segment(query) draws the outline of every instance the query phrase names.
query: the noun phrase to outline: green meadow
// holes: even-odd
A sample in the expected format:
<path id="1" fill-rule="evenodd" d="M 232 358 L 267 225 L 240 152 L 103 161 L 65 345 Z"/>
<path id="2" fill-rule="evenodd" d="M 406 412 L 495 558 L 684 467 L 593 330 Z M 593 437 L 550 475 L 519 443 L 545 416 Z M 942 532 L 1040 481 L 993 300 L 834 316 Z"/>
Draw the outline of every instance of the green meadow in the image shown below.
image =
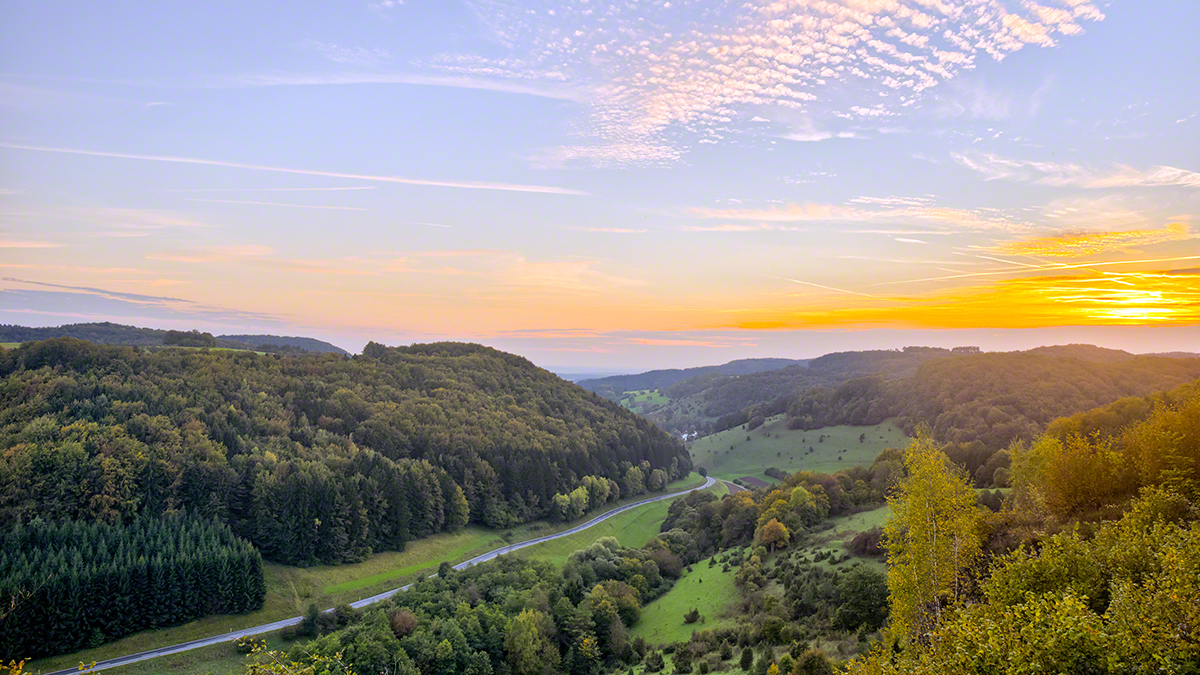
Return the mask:
<path id="1" fill-rule="evenodd" d="M 709 567 L 707 559 L 694 564 L 689 572 L 685 572 L 669 592 L 643 607 L 641 618 L 629 633 L 631 638 L 641 637 L 651 644 L 665 644 L 689 639 L 693 631 L 722 627 L 735 623 L 733 615 L 740 597 L 734 582 L 737 568 L 733 567 L 726 573 L 720 564 Z M 692 609 L 697 609 L 703 618 L 699 623 L 684 624 L 684 615 Z"/>
<path id="2" fill-rule="evenodd" d="M 710 475 L 727 480 L 748 476 L 774 482 L 762 472 L 773 467 L 789 472 L 804 470 L 832 473 L 849 466 L 870 464 L 881 451 L 888 448 L 904 448 L 910 441 L 891 420 L 872 426 L 835 426 L 806 431 L 787 429 L 787 419 L 781 415 L 770 418 L 760 427 L 751 431 L 738 427 L 704 437 L 690 443 L 689 447 L 696 467 L 704 467 Z"/>

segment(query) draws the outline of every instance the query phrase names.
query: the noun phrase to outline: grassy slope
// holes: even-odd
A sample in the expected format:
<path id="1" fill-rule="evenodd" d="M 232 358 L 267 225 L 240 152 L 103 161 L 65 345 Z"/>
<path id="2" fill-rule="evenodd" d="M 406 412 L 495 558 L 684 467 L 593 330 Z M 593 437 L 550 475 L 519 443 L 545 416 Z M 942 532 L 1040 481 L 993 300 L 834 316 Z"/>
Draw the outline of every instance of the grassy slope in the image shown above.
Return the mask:
<path id="1" fill-rule="evenodd" d="M 694 463 L 707 469 L 710 475 L 730 480 L 744 476 L 750 476 L 773 482 L 762 472 L 772 466 L 789 472 L 808 470 L 830 473 L 858 464 L 870 464 L 881 451 L 889 447 L 902 448 L 908 446 L 908 439 L 890 420 L 874 426 L 853 427 L 849 426 L 827 427 L 810 431 L 788 430 L 784 416 L 776 416 L 757 429 L 749 432 L 739 427 L 701 438 L 689 444 Z M 860 434 L 866 434 L 865 442 L 859 443 Z M 810 445 L 815 451 L 811 454 L 805 454 Z M 824 442 L 817 442 L 821 434 L 826 436 Z"/>
<path id="2" fill-rule="evenodd" d="M 326 608 L 368 597 L 404 584 L 422 574 L 432 573 L 442 561 L 455 563 L 500 547 L 510 541 L 515 542 L 567 529 L 576 523 L 549 524 L 544 522 L 534 522 L 503 532 L 471 526 L 455 533 L 445 533 L 410 542 L 405 551 L 381 553 L 362 563 L 304 568 L 266 564 L 267 596 L 263 609 L 246 615 L 216 615 L 180 626 L 139 633 L 100 647 L 71 654 L 39 660 L 30 664 L 29 672 L 50 671 L 77 666 L 81 662 L 98 661 L 166 646 L 300 615 L 311 602 Z M 667 486 L 669 490 L 678 491 L 702 484 L 705 479 L 693 473 Z M 626 499 L 587 514 L 578 523 L 635 499 Z M 640 508 L 611 520 L 617 521 L 637 515 Z M 590 530 L 561 541 L 589 536 Z M 663 506 L 662 517 L 666 514 L 665 501 L 649 507 Z"/>
<path id="3" fill-rule="evenodd" d="M 734 617 L 725 614 L 739 601 L 739 594 L 734 584 L 734 578 L 737 568 L 731 568 L 729 572 L 723 572 L 720 564 L 709 568 L 707 561 L 701 561 L 692 566 L 693 571 L 682 576 L 668 593 L 644 607 L 641 618 L 629 633 L 631 638 L 641 637 L 651 644 L 665 644 L 689 639 L 693 631 L 722 627 L 735 623 Z M 683 615 L 694 608 L 698 609 L 705 621 L 689 625 L 683 622 Z"/>
<path id="4" fill-rule="evenodd" d="M 840 557 L 847 553 L 846 545 L 859 533 L 875 527 L 882 527 L 890 516 L 890 507 L 886 505 L 873 510 L 831 519 L 832 528 L 813 534 L 807 545 L 803 548 L 810 557 L 818 552 L 827 551 Z M 830 565 L 828 558 L 822 564 L 831 567 L 846 567 L 856 562 L 880 571 L 885 571 L 884 558 L 855 558 L 837 565 Z"/>
<path id="5" fill-rule="evenodd" d="M 640 412 L 645 404 L 668 404 L 671 400 L 662 394 L 657 390 L 641 390 L 635 391 L 624 392 L 620 402 L 622 406 L 635 412 Z"/>
<path id="6" fill-rule="evenodd" d="M 660 533 L 660 525 L 666 518 L 671 500 L 664 500 L 621 514 L 584 531 L 573 535 L 520 550 L 515 555 L 533 559 L 548 561 L 561 566 L 572 552 L 585 549 L 601 537 L 614 537 L 624 546 L 639 549 Z M 729 493 L 726 485 L 718 482 L 708 490 L 719 497 Z"/>

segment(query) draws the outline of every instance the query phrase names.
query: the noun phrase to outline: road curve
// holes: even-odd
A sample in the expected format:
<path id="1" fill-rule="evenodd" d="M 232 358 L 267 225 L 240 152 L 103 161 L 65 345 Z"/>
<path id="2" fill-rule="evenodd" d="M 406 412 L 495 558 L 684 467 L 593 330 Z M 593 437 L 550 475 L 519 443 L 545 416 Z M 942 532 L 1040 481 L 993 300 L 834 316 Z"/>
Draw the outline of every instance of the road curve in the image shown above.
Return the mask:
<path id="1" fill-rule="evenodd" d="M 97 662 L 90 670 L 96 671 L 217 644 L 250 636 L 271 632 L 300 623 L 303 617 L 293 617 L 249 628 L 237 630 L 214 636 Z M 717 481 L 709 476 L 703 485 L 691 489 L 641 500 L 627 504 L 600 515 L 582 524 L 561 532 L 511 544 L 470 559 L 454 566 L 458 570 L 493 559 L 504 554 L 578 533 L 617 515 L 647 504 L 675 498 L 694 491 L 707 489 Z M 351 607 L 360 608 L 384 600 L 399 592 L 409 588 L 411 584 L 350 603 Z M 69 668 L 45 674 L 50 675 L 67 675 L 79 672 L 77 668 Z"/>

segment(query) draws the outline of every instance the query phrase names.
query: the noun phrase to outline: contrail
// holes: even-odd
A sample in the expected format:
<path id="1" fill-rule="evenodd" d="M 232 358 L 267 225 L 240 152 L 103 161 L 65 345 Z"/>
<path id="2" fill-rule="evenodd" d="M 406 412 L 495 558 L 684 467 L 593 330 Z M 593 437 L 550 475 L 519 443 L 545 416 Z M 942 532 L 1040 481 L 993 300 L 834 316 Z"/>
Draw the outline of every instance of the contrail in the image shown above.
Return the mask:
<path id="1" fill-rule="evenodd" d="M 0 147 L 43 152 L 153 161 L 213 166 L 357 180 L 416 185 L 460 188 L 587 196 L 591 196 L 586 192 L 562 187 L 485 182 L 421 179 L 296 169 L 192 158 L 107 152 L 0 143 Z"/>

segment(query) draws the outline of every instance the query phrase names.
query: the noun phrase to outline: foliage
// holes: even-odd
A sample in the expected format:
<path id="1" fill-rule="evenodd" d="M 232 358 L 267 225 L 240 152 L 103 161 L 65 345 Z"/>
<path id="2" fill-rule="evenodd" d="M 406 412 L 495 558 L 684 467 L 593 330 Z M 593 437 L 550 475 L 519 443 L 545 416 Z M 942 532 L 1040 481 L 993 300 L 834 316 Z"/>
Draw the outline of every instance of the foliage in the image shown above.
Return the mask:
<path id="1" fill-rule="evenodd" d="M 250 545 L 225 527 L 191 517 L 133 521 L 129 526 L 74 523 L 51 524 L 40 520 L 15 527 L 0 536 L 0 596 L 14 599 L 14 607 L 0 618 L 0 658 L 32 657 L 72 652 L 149 628 L 176 625 L 215 613 L 246 613 L 262 607 L 265 591 L 261 556 Z"/>
<path id="2" fill-rule="evenodd" d="M 908 474 L 889 501 L 893 514 L 884 530 L 884 546 L 888 553 L 888 581 L 892 633 L 896 636 L 920 638 L 937 626 L 943 609 L 958 602 L 964 595 L 962 573 L 981 552 L 981 513 L 974 494 L 960 470 L 953 466 L 928 435 L 922 433 L 905 452 L 905 467 Z"/>
<path id="3" fill-rule="evenodd" d="M 401 550 L 406 541 L 474 522 L 503 527 L 553 514 L 556 494 L 571 494 L 588 476 L 609 486 L 636 473 L 647 479 L 686 475 L 692 465 L 681 445 L 645 421 L 518 358 L 483 347 L 451 343 L 371 350 L 378 358 L 313 355 L 284 358 L 247 353 L 170 350 L 151 353 L 62 339 L 26 344 L 0 355 L 0 482 L 9 487 L 0 498 L 0 524 L 9 527 L 37 516 L 113 523 L 180 510 L 218 519 L 259 547 L 267 558 L 296 565 L 361 560 L 375 550 Z M 620 484 L 621 496 L 638 494 L 636 480 Z"/>

